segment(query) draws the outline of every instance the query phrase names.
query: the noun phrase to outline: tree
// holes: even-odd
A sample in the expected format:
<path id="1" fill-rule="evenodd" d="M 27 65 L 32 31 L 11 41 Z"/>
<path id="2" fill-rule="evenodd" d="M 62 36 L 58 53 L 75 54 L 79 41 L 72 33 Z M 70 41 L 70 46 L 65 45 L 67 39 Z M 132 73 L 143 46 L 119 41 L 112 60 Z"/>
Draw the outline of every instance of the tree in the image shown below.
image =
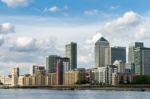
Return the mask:
<path id="1" fill-rule="evenodd" d="M 86 80 L 76 80 L 78 81 L 74 84 L 87 84 L 90 83 Z"/>
<path id="2" fill-rule="evenodd" d="M 150 76 L 143 75 L 140 75 L 136 76 L 134 80 L 133 79 L 133 84 L 150 84 Z"/>

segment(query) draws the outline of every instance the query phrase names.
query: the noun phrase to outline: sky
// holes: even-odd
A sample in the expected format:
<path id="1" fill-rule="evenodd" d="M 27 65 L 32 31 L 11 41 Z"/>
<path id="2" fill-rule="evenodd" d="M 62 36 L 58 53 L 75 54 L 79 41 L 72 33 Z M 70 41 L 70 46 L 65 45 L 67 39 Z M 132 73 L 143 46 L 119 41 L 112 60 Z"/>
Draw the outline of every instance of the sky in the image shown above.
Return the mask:
<path id="1" fill-rule="evenodd" d="M 150 47 L 150 10 L 150 0 L 0 0 L 0 75 L 6 74 L 10 74 L 13 67 L 20 67 L 22 73 L 28 73 L 30 67 L 35 64 L 45 66 L 45 57 L 52 54 L 56 55 L 65 56 L 65 45 L 71 42 L 77 42 L 78 46 L 78 67 L 90 68 L 94 67 L 94 44 L 102 35 L 109 41 L 111 46 L 122 46 L 128 47 L 129 42 L 136 42 L 134 41 L 144 42 L 146 47 Z"/>

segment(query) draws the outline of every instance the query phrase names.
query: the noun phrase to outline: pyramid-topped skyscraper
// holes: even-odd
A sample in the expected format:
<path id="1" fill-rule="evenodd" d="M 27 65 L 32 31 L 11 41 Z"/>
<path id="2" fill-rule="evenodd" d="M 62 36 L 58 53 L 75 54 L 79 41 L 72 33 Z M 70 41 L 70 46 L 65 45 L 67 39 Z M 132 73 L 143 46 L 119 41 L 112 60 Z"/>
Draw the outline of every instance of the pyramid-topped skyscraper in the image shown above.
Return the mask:
<path id="1" fill-rule="evenodd" d="M 110 45 L 109 47 L 109 42 L 103 37 L 100 38 L 100 39 L 96 41 L 95 46 L 95 67 L 104 67 L 109 64 L 110 64 L 110 56 L 109 49 Z"/>

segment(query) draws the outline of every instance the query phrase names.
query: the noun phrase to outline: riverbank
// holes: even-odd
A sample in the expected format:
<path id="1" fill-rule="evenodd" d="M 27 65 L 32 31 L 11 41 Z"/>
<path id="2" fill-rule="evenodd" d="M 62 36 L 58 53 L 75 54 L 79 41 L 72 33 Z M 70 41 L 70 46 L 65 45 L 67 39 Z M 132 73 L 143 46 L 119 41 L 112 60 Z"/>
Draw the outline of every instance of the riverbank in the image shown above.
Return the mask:
<path id="1" fill-rule="evenodd" d="M 78 85 L 68 86 L 64 86 L 60 85 L 62 86 L 18 86 L 14 87 L 10 86 L 0 86 L 1 89 L 43 89 L 58 90 L 108 90 L 112 91 L 110 90 L 114 91 L 112 90 L 117 91 L 150 91 L 150 85 L 126 85 L 112 86 L 108 86 L 92 85 Z"/>

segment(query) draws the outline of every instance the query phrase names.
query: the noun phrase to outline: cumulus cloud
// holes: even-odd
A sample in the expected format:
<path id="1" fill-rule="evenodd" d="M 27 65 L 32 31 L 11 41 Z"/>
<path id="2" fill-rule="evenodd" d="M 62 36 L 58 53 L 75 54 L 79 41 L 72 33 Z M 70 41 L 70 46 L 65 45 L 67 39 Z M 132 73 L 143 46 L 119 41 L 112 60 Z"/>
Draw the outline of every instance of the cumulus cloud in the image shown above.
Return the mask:
<path id="1" fill-rule="evenodd" d="M 24 52 L 28 52 L 37 50 L 36 41 L 37 40 L 31 37 L 18 37 L 12 45 L 11 49 L 9 50 L 15 51 Z"/>
<path id="2" fill-rule="evenodd" d="M 100 32 L 102 32 L 102 34 L 110 38 L 114 41 L 119 41 L 117 42 L 123 43 L 128 41 L 130 42 L 140 40 L 140 41 L 143 40 L 143 41 L 149 38 L 150 38 L 150 29 L 149 31 L 150 26 L 149 21 L 150 23 L 150 18 L 145 16 L 143 16 L 135 12 L 131 11 L 127 12 L 126 12 L 123 16 L 116 19 L 112 21 L 106 23 L 102 29 L 100 29 Z"/>
<path id="3" fill-rule="evenodd" d="M 10 33 L 14 33 L 15 31 L 15 26 L 13 24 L 9 23 L 2 23 L 4 24 L 0 24 L 0 46 L 2 46 L 5 42 L 5 35 Z"/>
<path id="4" fill-rule="evenodd" d="M 10 37 L 4 45 L 0 50 L 0 63 L 4 65 L 2 66 L 16 66 L 29 68 L 29 66 L 32 66 L 34 64 L 41 64 L 45 65 L 45 57 L 48 55 L 53 54 L 60 55 L 59 50 L 61 48 L 63 48 L 60 46 L 58 46 L 56 42 L 56 38 L 55 37 L 51 37 L 46 39 L 33 38 L 28 36 L 22 36 L 18 37 Z M 1 38 L 0 41 L 1 43 Z"/>
<path id="5" fill-rule="evenodd" d="M 9 23 L 2 23 L 4 24 L 0 24 L 0 34 L 4 34 L 13 33 L 15 30 L 15 26 L 13 24 Z"/>
<path id="6" fill-rule="evenodd" d="M 112 41 L 112 45 L 123 45 L 128 44 L 128 42 L 139 40 L 150 37 L 149 32 L 150 34 L 149 29 L 149 21 L 147 20 L 150 20 L 148 17 L 148 19 L 145 17 L 135 12 L 131 11 L 124 13 L 123 15 L 113 20 L 106 22 L 94 36 L 90 39 L 85 42 L 94 42 L 96 41 L 102 36 L 106 37 L 108 40 L 108 37 L 111 43 Z"/>
<path id="7" fill-rule="evenodd" d="M 133 26 L 135 26 L 141 23 L 142 21 L 142 17 L 136 13 L 132 11 L 128 12 L 126 12 L 123 16 L 118 18 L 118 19 L 111 21 L 105 24 L 105 25 L 104 29 L 110 31 L 117 29 L 121 29 Z"/>
<path id="8" fill-rule="evenodd" d="M 25 59 L 28 57 L 32 57 L 34 58 L 29 60 L 35 62 L 36 61 L 38 62 L 39 60 L 43 60 L 45 56 L 49 55 L 50 54 L 60 54 L 58 48 L 57 50 L 58 46 L 56 43 L 56 39 L 53 37 L 54 38 L 44 39 L 39 39 L 35 38 L 37 39 L 30 37 L 20 37 L 16 38 L 13 38 L 15 39 L 11 40 L 12 43 L 10 44 L 9 51 L 14 54 L 16 55 L 16 59 L 18 59 L 19 57 L 23 57 L 19 59 L 22 59 L 18 61 L 25 61 L 29 59 Z M 11 58 L 12 57 L 8 58 L 10 60 Z M 31 55 L 28 55 L 29 53 Z M 6 56 L 5 59 L 7 58 Z M 15 59 L 11 59 L 14 60 L 15 60 Z M 28 54 L 26 54 L 27 52 Z M 20 56 L 17 56 L 18 55 Z"/>
<path id="9" fill-rule="evenodd" d="M 7 6 L 12 8 L 21 7 L 27 6 L 29 3 L 30 2 L 33 0 L 1 0 L 1 2 L 5 3 Z"/>

